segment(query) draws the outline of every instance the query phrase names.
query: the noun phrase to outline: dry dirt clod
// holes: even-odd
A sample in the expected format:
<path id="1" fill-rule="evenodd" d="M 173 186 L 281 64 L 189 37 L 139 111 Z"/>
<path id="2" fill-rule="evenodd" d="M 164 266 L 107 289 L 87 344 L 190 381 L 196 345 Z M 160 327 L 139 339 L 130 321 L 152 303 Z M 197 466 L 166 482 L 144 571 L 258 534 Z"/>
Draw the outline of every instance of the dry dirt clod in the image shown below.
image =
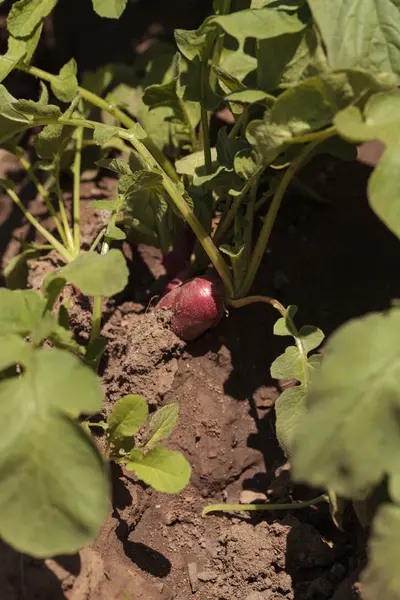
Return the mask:
<path id="1" fill-rule="evenodd" d="M 198 586 L 198 575 L 197 564 L 196 562 L 192 562 L 187 565 L 189 579 L 192 592 L 193 593 L 197 592 Z"/>
<path id="2" fill-rule="evenodd" d="M 250 504 L 254 502 L 265 502 L 267 499 L 266 495 L 261 492 L 257 492 L 250 490 L 243 490 L 240 495 L 240 504 Z"/>

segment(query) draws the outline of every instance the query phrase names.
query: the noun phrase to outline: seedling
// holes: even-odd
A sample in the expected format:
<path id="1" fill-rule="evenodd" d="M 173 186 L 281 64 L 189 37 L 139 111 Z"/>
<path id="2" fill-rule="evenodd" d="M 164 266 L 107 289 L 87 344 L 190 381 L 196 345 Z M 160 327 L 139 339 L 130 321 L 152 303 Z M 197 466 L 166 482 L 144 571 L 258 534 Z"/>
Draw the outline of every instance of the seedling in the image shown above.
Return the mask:
<path id="1" fill-rule="evenodd" d="M 109 459 L 119 464 L 124 465 L 127 471 L 134 471 L 137 477 L 160 492 L 176 493 L 181 491 L 188 483 L 191 470 L 189 464 L 181 453 L 169 449 L 164 446 L 160 442 L 169 438 L 178 423 L 179 408 L 177 404 L 169 404 L 157 410 L 150 420 L 147 428 L 143 429 L 148 417 L 148 405 L 143 397 L 136 395 L 128 395 L 119 400 L 115 405 L 107 422 L 87 423 L 91 427 L 101 427 L 106 435 L 106 454 Z M 134 438 L 140 429 L 140 438 Z"/>

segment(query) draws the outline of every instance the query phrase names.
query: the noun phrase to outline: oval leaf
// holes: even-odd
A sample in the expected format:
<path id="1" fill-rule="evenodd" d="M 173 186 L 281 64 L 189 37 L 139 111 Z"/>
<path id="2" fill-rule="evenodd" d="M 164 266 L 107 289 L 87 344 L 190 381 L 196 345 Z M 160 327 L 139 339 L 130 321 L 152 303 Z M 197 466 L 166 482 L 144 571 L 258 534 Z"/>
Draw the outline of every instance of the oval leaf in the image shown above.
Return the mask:
<path id="1" fill-rule="evenodd" d="M 137 477 L 152 487 L 157 491 L 171 493 L 178 493 L 186 486 L 189 481 L 191 472 L 191 468 L 185 457 L 180 453 L 159 445 L 144 455 L 138 450 L 133 450 L 130 455 L 130 461 L 126 466 L 127 470 L 131 470 L 135 472 Z"/>
<path id="2" fill-rule="evenodd" d="M 148 407 L 144 398 L 138 395 L 127 395 L 115 403 L 111 414 L 108 420 L 110 438 L 113 440 L 130 436 L 134 436 L 141 426 L 146 422 L 148 414 Z"/>

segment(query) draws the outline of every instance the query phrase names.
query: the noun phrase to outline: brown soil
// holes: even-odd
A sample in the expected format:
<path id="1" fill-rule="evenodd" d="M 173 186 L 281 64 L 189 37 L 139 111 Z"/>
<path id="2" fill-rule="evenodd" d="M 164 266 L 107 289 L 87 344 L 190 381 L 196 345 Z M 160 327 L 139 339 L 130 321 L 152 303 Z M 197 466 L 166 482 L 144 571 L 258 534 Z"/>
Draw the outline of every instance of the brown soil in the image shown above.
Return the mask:
<path id="1" fill-rule="evenodd" d="M 175 401 L 180 405 L 180 424 L 169 445 L 184 452 L 193 467 L 192 483 L 178 496 L 157 493 L 134 481 L 128 474 L 113 468 L 113 500 L 108 518 L 96 542 L 76 555 L 42 561 L 19 555 L 4 544 L 0 548 L 0 596 L 2 600 L 123 600 L 125 593 L 128 600 L 268 600 L 341 600 L 360 597 L 351 575 L 362 559 L 357 546 L 356 529 L 350 518 L 343 533 L 334 528 L 325 505 L 292 513 L 263 513 L 201 516 L 202 507 L 214 502 L 248 502 L 256 498 L 273 502 L 291 502 L 317 493 L 293 486 L 286 461 L 275 439 L 273 406 L 280 388 L 269 376 L 269 364 L 283 349 L 284 340 L 272 337 L 272 326 L 278 315 L 264 305 L 235 310 L 214 329 L 186 347 L 167 329 L 168 313 L 158 316 L 147 309 L 162 274 L 158 251 L 141 247 L 127 251 L 132 277 L 125 294 L 107 305 L 104 333 L 111 340 L 102 364 L 102 379 L 106 396 L 105 411 L 121 396 L 131 392 L 144 394 L 152 407 Z M 311 322 L 328 334 L 347 319 L 372 310 L 385 308 L 400 291 L 396 276 L 399 268 L 397 241 L 370 211 L 364 194 L 369 169 L 363 165 L 321 160 L 303 175 L 328 202 L 323 204 L 292 194 L 286 199 L 254 291 L 276 296 L 284 303 L 299 304 L 298 323 Z M 22 238 L 33 234 L 2 196 L 0 206 L 3 221 L 1 241 L 4 260 L 20 248 L 14 232 Z M 88 333 L 90 307 L 77 297 L 72 321 L 83 339 Z M 101 225 L 101 214 L 93 220 L 88 210 L 85 228 L 88 243 Z M 34 262 L 32 286 L 38 287 L 49 262 Z M 40 203 L 30 201 L 30 208 L 40 217 Z M 84 184 L 83 190 L 90 197 L 94 184 Z"/>

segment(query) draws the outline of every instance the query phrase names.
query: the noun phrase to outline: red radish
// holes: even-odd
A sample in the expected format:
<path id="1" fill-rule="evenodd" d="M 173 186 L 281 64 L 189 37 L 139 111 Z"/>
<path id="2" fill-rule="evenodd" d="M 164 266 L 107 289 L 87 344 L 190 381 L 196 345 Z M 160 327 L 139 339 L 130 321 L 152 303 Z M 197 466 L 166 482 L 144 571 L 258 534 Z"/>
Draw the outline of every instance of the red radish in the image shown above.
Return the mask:
<path id="1" fill-rule="evenodd" d="M 196 277 L 175 288 L 162 298 L 157 307 L 163 309 L 169 309 L 173 312 L 172 317 L 171 328 L 174 333 L 184 341 L 192 341 L 218 322 L 223 315 L 224 311 L 224 288 L 221 280 L 216 276 L 202 276 Z"/>
<path id="2" fill-rule="evenodd" d="M 181 285 L 191 279 L 194 274 L 193 269 L 190 265 L 177 274 L 173 279 L 169 281 L 167 285 L 166 285 L 162 294 L 163 296 L 165 295 L 177 287 Z"/>

